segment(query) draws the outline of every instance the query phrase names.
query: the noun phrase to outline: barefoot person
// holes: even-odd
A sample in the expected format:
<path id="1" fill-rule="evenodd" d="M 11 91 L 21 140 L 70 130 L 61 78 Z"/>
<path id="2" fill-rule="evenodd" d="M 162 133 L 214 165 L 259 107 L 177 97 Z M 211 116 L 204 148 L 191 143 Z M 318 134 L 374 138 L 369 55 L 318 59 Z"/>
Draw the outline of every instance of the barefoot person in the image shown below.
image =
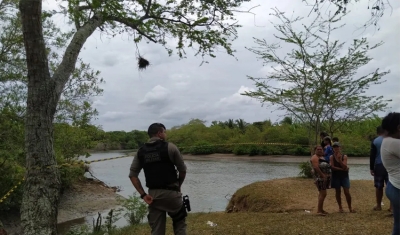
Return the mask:
<path id="1" fill-rule="evenodd" d="M 334 154 L 330 158 L 330 163 L 332 170 L 332 177 L 331 188 L 335 188 L 336 194 L 336 200 L 338 204 L 339 208 L 339 212 L 343 212 L 341 197 L 341 190 L 342 186 L 345 195 L 348 207 L 350 212 L 356 212 L 352 207 L 351 202 L 351 196 L 349 191 L 350 187 L 349 172 L 348 174 L 349 169 L 347 165 L 347 155 L 342 154 L 339 142 L 333 143 Z"/>
<path id="2" fill-rule="evenodd" d="M 392 206 L 394 221 L 392 235 L 400 235 L 400 113 L 393 112 L 388 114 L 382 121 L 382 128 L 387 132 L 385 137 L 382 142 L 381 149 L 381 155 L 383 164 L 387 171 L 389 176 L 389 181 L 386 188 L 386 194 L 392 204 Z"/>
<path id="3" fill-rule="evenodd" d="M 327 212 L 323 210 L 323 205 L 327 194 L 326 190 L 330 187 L 331 169 L 328 161 L 325 160 L 324 156 L 324 152 L 322 146 L 316 146 L 314 149 L 314 154 L 311 158 L 311 162 L 314 174 L 315 183 L 319 192 L 318 201 L 318 205 L 317 214 L 319 215 L 323 215 L 323 216 L 327 214 Z"/>
<path id="4" fill-rule="evenodd" d="M 374 139 L 371 143 L 370 156 L 370 172 L 374 179 L 374 185 L 376 189 L 376 204 L 373 210 L 378 211 L 382 210 L 381 204 L 383 195 L 383 191 L 384 185 L 388 183 L 388 174 L 385 168 L 382 163 L 381 154 L 381 146 L 382 144 L 384 131 L 380 125 L 377 129 L 377 133 L 378 137 Z M 391 211 L 391 204 L 388 210 Z"/>

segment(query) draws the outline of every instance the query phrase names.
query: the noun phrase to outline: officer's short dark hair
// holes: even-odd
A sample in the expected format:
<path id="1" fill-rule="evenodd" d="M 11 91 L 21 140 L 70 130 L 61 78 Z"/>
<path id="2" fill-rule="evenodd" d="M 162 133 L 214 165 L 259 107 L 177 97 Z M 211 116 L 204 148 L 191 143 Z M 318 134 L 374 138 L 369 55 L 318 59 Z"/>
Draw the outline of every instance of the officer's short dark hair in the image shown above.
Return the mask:
<path id="1" fill-rule="evenodd" d="M 160 132 L 161 132 L 167 128 L 161 123 L 154 123 L 150 125 L 148 129 L 148 134 L 150 138 L 156 135 Z"/>

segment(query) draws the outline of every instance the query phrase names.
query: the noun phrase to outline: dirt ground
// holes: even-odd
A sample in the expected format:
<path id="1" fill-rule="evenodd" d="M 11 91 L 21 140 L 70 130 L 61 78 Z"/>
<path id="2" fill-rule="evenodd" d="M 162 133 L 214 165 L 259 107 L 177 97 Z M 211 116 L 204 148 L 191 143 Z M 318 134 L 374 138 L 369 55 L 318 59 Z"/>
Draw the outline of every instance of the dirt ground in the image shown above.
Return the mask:
<path id="1" fill-rule="evenodd" d="M 61 223 L 79 218 L 85 217 L 90 215 L 94 215 L 98 212 L 114 208 L 119 204 L 117 200 L 120 196 L 116 194 L 117 188 L 115 187 L 109 187 L 100 181 L 92 179 L 87 179 L 74 185 L 73 188 L 66 190 L 61 197 L 60 201 L 58 217 L 58 223 Z M 1 215 L 4 226 L 9 235 L 22 235 L 20 226 L 19 213 L 17 212 L 13 212 L 6 215 Z"/>
<path id="2" fill-rule="evenodd" d="M 340 213 L 335 197 L 335 189 L 327 189 L 327 196 L 324 202 L 324 210 L 330 213 L 323 216 L 317 214 L 318 191 L 312 179 L 289 178 L 255 182 L 237 190 L 228 204 L 226 212 L 196 213 L 188 213 L 187 224 L 187 233 L 193 235 L 218 235 L 222 234 L 233 235 L 321 235 L 376 235 L 391 234 L 394 218 L 388 210 L 390 202 L 385 195 L 381 212 L 373 210 L 375 203 L 375 189 L 373 185 L 373 180 L 351 180 L 350 192 L 352 197 L 352 206 L 356 213 L 350 213 L 342 191 L 342 201 L 344 212 Z M 113 235 L 150 235 L 150 227 L 145 224 L 134 227 L 128 227 Z M 167 230 L 166 235 L 173 235 L 172 222 L 168 217 Z"/>

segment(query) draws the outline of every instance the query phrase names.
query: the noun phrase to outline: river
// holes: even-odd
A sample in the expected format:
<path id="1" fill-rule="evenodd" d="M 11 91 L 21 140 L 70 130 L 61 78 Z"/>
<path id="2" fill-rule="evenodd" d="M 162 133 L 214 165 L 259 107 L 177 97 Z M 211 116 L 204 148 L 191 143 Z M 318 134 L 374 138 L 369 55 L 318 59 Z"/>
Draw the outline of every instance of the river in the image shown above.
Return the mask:
<path id="1" fill-rule="evenodd" d="M 185 162 L 187 166 L 187 175 L 184 183 L 182 186 L 182 193 L 190 197 L 192 212 L 203 212 L 224 211 L 230 197 L 237 189 L 254 182 L 282 178 L 298 176 L 299 170 L 299 162 L 307 161 L 310 157 L 290 157 L 286 156 L 266 157 L 233 157 L 230 155 L 217 155 L 217 157 L 201 156 L 184 156 Z M 90 165 L 93 175 L 110 186 L 118 186 L 122 190 L 118 193 L 125 197 L 133 194 L 135 190 L 128 177 L 129 171 L 129 167 L 132 161 L 133 157 L 112 160 L 92 163 Z M 373 179 L 369 173 L 369 162 L 368 158 L 349 158 L 350 176 L 351 179 Z M 60 224 L 60 230 L 65 231 L 73 225 L 81 225 L 87 223 L 91 223 L 93 217 L 87 217 Z M 124 154 L 119 152 L 107 152 L 105 153 L 93 153 L 87 160 L 94 160 L 120 156 Z M 120 226 L 126 225 L 126 221 L 122 219 L 115 225 Z M 144 175 L 142 170 L 139 177 L 144 184 Z"/>

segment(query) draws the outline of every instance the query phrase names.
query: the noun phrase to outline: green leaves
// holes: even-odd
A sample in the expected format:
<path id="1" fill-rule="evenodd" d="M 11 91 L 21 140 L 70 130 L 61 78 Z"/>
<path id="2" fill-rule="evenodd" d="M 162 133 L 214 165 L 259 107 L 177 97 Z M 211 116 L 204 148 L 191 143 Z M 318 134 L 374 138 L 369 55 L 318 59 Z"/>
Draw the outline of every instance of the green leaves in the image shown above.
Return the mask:
<path id="1" fill-rule="evenodd" d="M 181 58 L 185 57 L 185 47 L 192 47 L 197 51 L 196 55 L 215 57 L 215 49 L 222 46 L 228 54 L 233 55 L 234 51 L 231 47 L 231 41 L 237 38 L 237 28 L 241 26 L 235 23 L 234 12 L 241 4 L 251 0 L 229 0 L 207 1 L 191 1 L 187 0 L 177 1 L 171 0 L 161 3 L 154 0 L 127 1 L 111 0 L 106 1 L 102 0 L 96 0 L 88 1 L 84 4 L 78 0 L 68 0 L 68 15 L 72 22 L 74 22 L 77 29 L 92 17 L 97 16 L 104 20 L 104 24 L 101 28 L 104 33 L 114 36 L 121 33 L 127 33 L 133 36 L 135 44 L 143 40 L 150 41 L 163 45 L 169 54 L 174 50 Z M 171 38 L 175 38 L 177 42 L 173 47 Z"/>

